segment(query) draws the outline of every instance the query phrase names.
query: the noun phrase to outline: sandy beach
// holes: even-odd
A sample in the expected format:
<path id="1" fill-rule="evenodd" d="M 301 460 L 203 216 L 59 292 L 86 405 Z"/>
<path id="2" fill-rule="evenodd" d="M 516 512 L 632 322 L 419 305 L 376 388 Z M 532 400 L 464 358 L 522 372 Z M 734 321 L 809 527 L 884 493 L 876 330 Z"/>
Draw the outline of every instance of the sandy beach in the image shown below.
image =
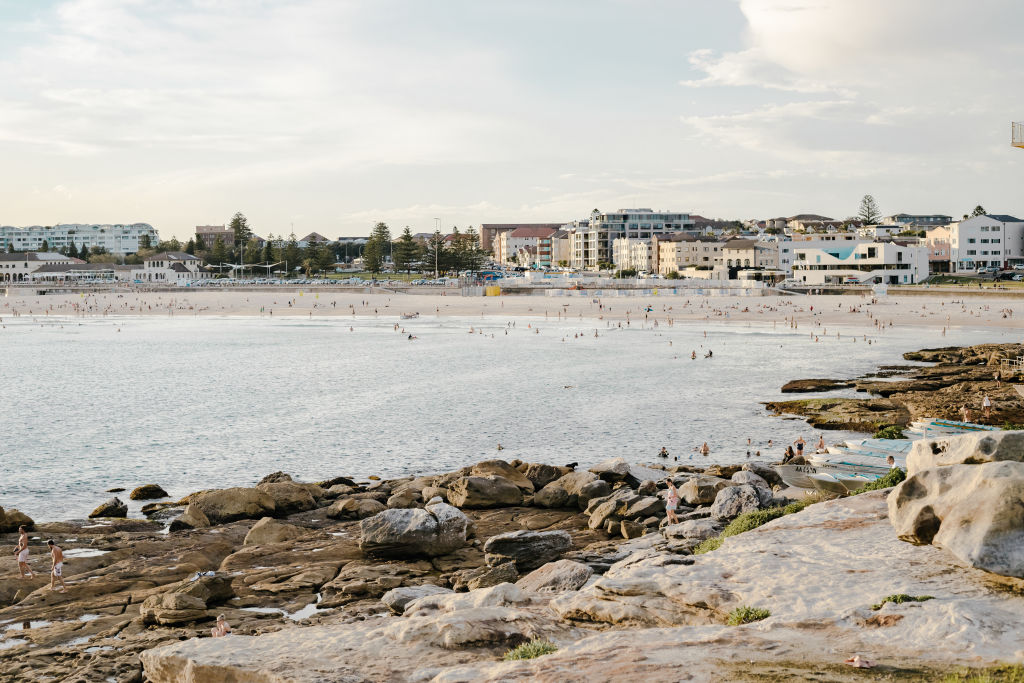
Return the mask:
<path id="1" fill-rule="evenodd" d="M 1024 326 L 1024 300 L 999 294 L 966 296 L 958 292 L 872 297 L 851 295 L 743 296 L 654 295 L 641 297 L 537 296 L 465 297 L 454 291 L 411 294 L 290 288 L 264 291 L 217 289 L 165 292 L 29 295 L 13 289 L 0 298 L 0 320 L 18 316 L 232 316 L 398 318 L 403 314 L 418 313 L 424 318 L 435 316 L 480 317 L 500 320 L 526 316 L 554 320 L 583 320 L 650 326 L 697 321 L 727 322 L 818 329 L 825 335 L 830 327 L 868 332 L 899 325 L 938 331 L 948 327 L 1011 328 Z"/>

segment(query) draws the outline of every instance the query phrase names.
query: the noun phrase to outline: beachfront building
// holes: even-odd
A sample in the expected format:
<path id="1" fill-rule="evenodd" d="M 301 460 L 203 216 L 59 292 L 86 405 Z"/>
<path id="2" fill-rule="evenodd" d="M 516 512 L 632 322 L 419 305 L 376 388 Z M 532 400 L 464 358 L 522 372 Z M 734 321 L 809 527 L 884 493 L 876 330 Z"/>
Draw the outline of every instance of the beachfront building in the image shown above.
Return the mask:
<path id="1" fill-rule="evenodd" d="M 1009 215 L 992 214 L 973 217 L 950 224 L 950 260 L 951 272 L 976 272 L 978 268 L 986 267 L 1003 268 L 1024 263 L 1024 221 Z"/>
<path id="2" fill-rule="evenodd" d="M 613 243 L 613 262 L 617 270 L 633 270 L 646 273 L 657 270 L 657 255 L 658 244 L 657 239 L 616 238 Z"/>
<path id="3" fill-rule="evenodd" d="M 797 247 L 795 251 L 795 261 L 793 265 L 793 278 L 804 284 L 813 285 L 846 284 L 914 284 L 928 277 L 928 249 L 923 246 L 893 242 L 848 243 L 822 248 Z"/>
<path id="4" fill-rule="evenodd" d="M 779 270 L 779 250 L 777 244 L 750 239 L 732 239 L 725 243 L 722 249 L 722 258 L 726 267 L 731 268 L 769 270 Z"/>
<path id="5" fill-rule="evenodd" d="M 235 247 L 234 231 L 224 225 L 209 225 L 207 226 L 196 226 L 195 230 L 196 238 L 202 241 L 206 249 L 212 249 L 217 239 L 220 239 L 228 249 Z"/>
<path id="6" fill-rule="evenodd" d="M 50 227 L 38 226 L 24 227 L 0 226 L 0 251 L 11 249 L 18 251 L 42 251 L 46 248 L 55 251 L 67 251 L 73 243 L 78 251 L 99 247 L 112 254 L 121 255 L 136 253 L 140 247 L 140 239 L 146 235 L 154 246 L 160 241 L 154 227 L 146 223 L 133 224 L 63 224 Z"/>
<path id="7" fill-rule="evenodd" d="M 634 209 L 621 209 L 617 212 L 605 213 L 595 210 L 588 220 L 577 221 L 567 226 L 571 242 L 571 254 L 570 265 L 575 268 L 595 270 L 603 263 L 613 263 L 613 240 L 620 238 L 637 239 L 650 241 L 655 235 L 663 233 L 678 233 L 692 228 L 693 221 L 688 213 L 654 211 L 648 208 Z"/>
<path id="8" fill-rule="evenodd" d="M 551 247 L 551 255 L 550 260 L 552 267 L 566 267 L 570 264 L 571 258 L 571 243 L 569 230 L 559 229 L 550 237 Z"/>
<path id="9" fill-rule="evenodd" d="M 132 271 L 133 280 L 149 283 L 172 284 L 183 284 L 196 280 L 212 278 L 214 274 L 212 270 L 202 265 L 201 259 L 189 254 L 181 252 L 165 252 L 145 258 L 142 268 L 136 266 Z"/>
<path id="10" fill-rule="evenodd" d="M 796 249 L 801 248 L 808 249 L 817 248 L 822 249 L 835 247 L 843 244 L 847 245 L 870 241 L 862 238 L 855 232 L 837 232 L 836 233 L 820 234 L 815 233 L 805 234 L 798 233 L 778 238 L 779 261 L 778 268 L 788 275 L 792 275 Z"/>
<path id="11" fill-rule="evenodd" d="M 523 266 L 528 264 L 519 263 L 519 250 L 525 247 L 533 247 L 538 256 L 537 265 L 551 266 L 551 239 L 558 229 L 544 226 L 534 227 L 520 227 L 513 230 L 500 232 L 495 239 L 493 245 L 494 260 L 500 264 L 518 263 Z"/>
<path id="12" fill-rule="evenodd" d="M 107 263 L 89 263 L 76 259 L 71 263 L 49 263 L 41 267 L 30 275 L 31 282 L 41 283 L 75 284 L 129 282 L 134 279 L 133 270 L 138 266 Z"/>
<path id="13" fill-rule="evenodd" d="M 663 275 L 680 272 L 687 268 L 696 267 L 707 270 L 723 264 L 722 255 L 725 242 L 715 237 L 696 237 L 686 234 L 659 235 L 653 239 L 655 252 L 657 256 L 657 272 Z"/>
<path id="14" fill-rule="evenodd" d="M 81 264 L 86 262 L 78 259 L 51 252 L 27 252 L 23 253 L 0 253 L 0 283 L 7 283 L 27 281 L 32 280 L 31 275 L 47 265 L 54 264 L 60 265 Z"/>
<path id="15" fill-rule="evenodd" d="M 929 273 L 950 273 L 951 247 L 951 230 L 948 225 L 927 230 L 926 235 L 921 242 L 928 248 L 929 256 Z"/>
<path id="16" fill-rule="evenodd" d="M 928 229 L 941 226 L 946 226 L 952 222 L 952 216 L 937 214 L 916 215 L 901 213 L 883 217 L 880 224 L 887 226 L 898 226 L 908 229 Z"/>
<path id="17" fill-rule="evenodd" d="M 480 247 L 483 251 L 495 254 L 495 241 L 500 234 L 513 231 L 520 228 L 542 228 L 554 231 L 562 227 L 565 223 L 514 223 L 512 224 L 481 224 L 478 231 L 480 239 Z"/>

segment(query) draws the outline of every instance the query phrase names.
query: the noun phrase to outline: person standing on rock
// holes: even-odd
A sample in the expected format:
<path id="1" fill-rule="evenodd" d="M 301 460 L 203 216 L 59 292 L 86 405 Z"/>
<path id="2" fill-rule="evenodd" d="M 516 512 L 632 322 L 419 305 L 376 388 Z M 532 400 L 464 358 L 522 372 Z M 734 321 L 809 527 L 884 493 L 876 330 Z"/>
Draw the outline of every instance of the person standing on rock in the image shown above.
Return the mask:
<path id="1" fill-rule="evenodd" d="M 666 509 L 667 519 L 669 524 L 675 524 L 680 523 L 675 513 L 679 503 L 679 494 L 672 480 L 667 478 L 668 494 L 666 500 Z"/>
<path id="2" fill-rule="evenodd" d="M 983 411 L 985 419 L 990 419 L 991 415 L 991 401 L 988 395 L 984 395 L 982 403 Z"/>
<path id="3" fill-rule="evenodd" d="M 62 577 L 62 569 L 64 556 L 61 548 L 55 544 L 53 540 L 48 540 L 47 544 L 50 550 L 52 561 L 50 589 L 56 590 L 55 582 L 59 581 L 61 588 L 60 593 L 66 592 L 66 586 Z"/>
<path id="4" fill-rule="evenodd" d="M 20 573 L 20 578 L 33 578 L 34 574 L 28 564 L 29 548 L 27 533 L 24 526 L 19 526 L 19 540 L 15 551 Z"/>
<path id="5" fill-rule="evenodd" d="M 965 403 L 961 409 L 962 420 L 965 422 L 971 422 L 971 414 L 970 409 Z"/>

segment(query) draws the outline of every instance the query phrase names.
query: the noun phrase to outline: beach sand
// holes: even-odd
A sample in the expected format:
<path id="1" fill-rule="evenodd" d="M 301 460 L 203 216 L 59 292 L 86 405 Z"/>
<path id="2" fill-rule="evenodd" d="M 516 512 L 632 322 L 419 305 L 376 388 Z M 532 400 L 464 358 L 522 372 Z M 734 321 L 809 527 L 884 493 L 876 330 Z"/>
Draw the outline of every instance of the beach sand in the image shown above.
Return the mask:
<path id="1" fill-rule="evenodd" d="M 659 295 L 624 297 L 510 295 L 498 297 L 464 297 L 457 291 L 408 294 L 374 291 L 283 288 L 275 290 L 247 291 L 211 288 L 181 291 L 37 295 L 13 288 L 0 295 L 0 322 L 16 316 L 37 318 L 50 316 L 89 317 L 176 316 L 331 317 L 397 319 L 404 313 L 419 313 L 421 318 L 436 316 L 480 317 L 492 321 L 526 316 L 551 320 L 619 322 L 649 326 L 698 321 L 769 324 L 813 331 L 819 327 L 824 335 L 829 327 L 868 332 L 889 326 L 914 327 L 938 331 L 947 327 L 996 328 L 1021 328 L 1024 336 L 1024 299 L 991 294 L 983 296 L 946 293 L 883 296 L 873 300 L 870 296 L 850 295 L 744 296 Z"/>

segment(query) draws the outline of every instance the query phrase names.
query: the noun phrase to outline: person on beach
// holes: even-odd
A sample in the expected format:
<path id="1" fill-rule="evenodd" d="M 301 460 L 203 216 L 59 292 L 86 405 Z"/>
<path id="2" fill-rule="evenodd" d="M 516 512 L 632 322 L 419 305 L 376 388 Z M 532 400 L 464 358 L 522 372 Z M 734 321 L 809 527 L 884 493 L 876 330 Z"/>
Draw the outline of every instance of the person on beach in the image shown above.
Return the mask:
<path id="1" fill-rule="evenodd" d="M 965 403 L 961 409 L 961 414 L 963 422 L 971 422 L 971 412 L 969 407 Z"/>
<path id="2" fill-rule="evenodd" d="M 820 435 L 818 445 L 817 443 L 816 451 L 819 453 L 823 453 L 826 449 L 826 445 L 824 441 L 823 435 Z"/>
<path id="3" fill-rule="evenodd" d="M 680 523 L 675 513 L 679 503 L 679 494 L 672 480 L 666 479 L 668 490 L 668 494 L 666 500 L 666 508 L 667 520 L 669 524 L 675 524 Z"/>
<path id="4" fill-rule="evenodd" d="M 708 443 L 706 442 L 705 441 L 700 449 L 700 453 L 705 456 L 706 456 L 710 453 L 710 449 Z"/>
<path id="5" fill-rule="evenodd" d="M 63 593 L 66 592 L 66 586 L 62 577 L 62 569 L 64 557 L 62 549 L 55 544 L 53 540 L 48 540 L 47 544 L 50 550 L 52 560 L 50 590 L 56 590 L 55 582 L 59 581 L 61 588 L 59 592 Z"/>
<path id="6" fill-rule="evenodd" d="M 991 419 L 991 401 L 988 395 L 984 395 L 982 403 L 983 412 L 985 419 Z"/>
<path id="7" fill-rule="evenodd" d="M 659 452 L 657 456 L 665 458 L 669 457 L 669 453 L 666 448 L 666 447 L 663 446 Z"/>
<path id="8" fill-rule="evenodd" d="M 803 450 L 806 443 L 801 434 L 795 442 L 797 455 L 802 456 Z"/>
<path id="9" fill-rule="evenodd" d="M 795 457 L 795 453 L 792 446 L 787 446 L 784 455 L 783 460 L 783 464 L 787 463 Z"/>
<path id="10" fill-rule="evenodd" d="M 226 620 L 225 615 L 221 614 L 217 618 L 215 626 L 211 630 L 212 637 L 223 637 L 231 633 L 231 628 Z"/>
<path id="11" fill-rule="evenodd" d="M 19 537 L 17 546 L 15 551 L 20 573 L 20 578 L 33 578 L 34 574 L 28 564 L 29 550 L 28 536 L 24 526 L 18 526 Z"/>

